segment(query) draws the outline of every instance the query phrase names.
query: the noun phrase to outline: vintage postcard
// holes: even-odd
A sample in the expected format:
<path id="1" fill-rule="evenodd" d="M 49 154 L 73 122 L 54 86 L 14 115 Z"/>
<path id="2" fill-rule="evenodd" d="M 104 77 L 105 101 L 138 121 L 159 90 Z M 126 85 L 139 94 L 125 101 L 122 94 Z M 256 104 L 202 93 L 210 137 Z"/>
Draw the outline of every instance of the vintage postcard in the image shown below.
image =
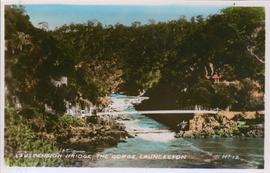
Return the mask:
<path id="1" fill-rule="evenodd" d="M 117 1 L 70 1 L 3 1 L 1 8 L 1 118 L 1 149 L 3 153 L 0 164 L 4 173 L 26 171 L 30 168 L 40 170 L 50 168 L 64 170 L 86 168 L 90 169 L 107 168 L 169 168 L 176 171 L 201 169 L 208 170 L 224 169 L 266 172 L 269 167 L 269 149 L 267 108 L 268 103 L 267 94 L 269 87 L 267 80 L 267 54 L 269 57 L 269 45 L 267 41 L 269 34 L 269 4 L 264 1 L 159 1 L 133 1 L 129 3 Z"/>

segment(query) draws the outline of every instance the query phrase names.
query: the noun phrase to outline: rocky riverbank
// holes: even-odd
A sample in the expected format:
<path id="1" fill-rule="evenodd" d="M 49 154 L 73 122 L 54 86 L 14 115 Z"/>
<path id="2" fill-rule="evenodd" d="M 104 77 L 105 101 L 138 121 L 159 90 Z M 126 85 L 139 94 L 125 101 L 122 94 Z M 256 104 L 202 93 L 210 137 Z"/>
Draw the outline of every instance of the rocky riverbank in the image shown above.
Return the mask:
<path id="1" fill-rule="evenodd" d="M 126 130 L 124 126 L 118 123 L 114 119 L 107 117 L 92 116 L 82 119 L 82 124 L 79 126 L 71 126 L 63 131 L 59 132 L 57 136 L 57 141 L 63 145 L 63 148 L 67 148 L 75 150 L 91 151 L 95 151 L 99 148 L 114 146 L 120 142 L 124 142 L 126 138 L 130 137 Z"/>
<path id="2" fill-rule="evenodd" d="M 178 129 L 175 137 L 187 137 L 191 138 L 196 137 L 231 137 L 235 136 L 256 137 L 264 137 L 264 113 L 256 112 L 221 112 L 217 114 L 198 114 L 194 116 L 191 120 L 187 121 L 183 121 L 178 124 Z"/>

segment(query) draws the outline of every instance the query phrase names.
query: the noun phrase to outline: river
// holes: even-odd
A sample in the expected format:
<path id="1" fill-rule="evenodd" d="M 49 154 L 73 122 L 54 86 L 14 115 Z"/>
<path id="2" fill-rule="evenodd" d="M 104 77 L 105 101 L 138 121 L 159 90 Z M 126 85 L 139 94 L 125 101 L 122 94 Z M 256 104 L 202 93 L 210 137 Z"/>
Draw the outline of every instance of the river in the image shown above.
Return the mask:
<path id="1" fill-rule="evenodd" d="M 123 118 L 119 119 L 118 121 L 126 126 L 127 131 L 135 137 L 133 138 L 129 138 L 124 142 L 120 143 L 115 147 L 108 148 L 101 151 L 97 154 L 115 156 L 116 159 L 100 159 L 94 162 L 88 162 L 87 166 L 96 167 L 138 167 L 161 168 L 263 168 L 264 162 L 263 156 L 264 150 L 264 142 L 263 138 L 248 138 L 244 137 L 238 138 L 234 137 L 230 138 L 204 138 L 198 139 L 190 138 L 174 138 L 175 133 L 166 126 L 142 114 L 134 114 L 132 115 L 127 115 Z M 112 102 L 110 105 L 110 109 L 116 111 L 134 111 L 135 109 L 134 105 L 138 103 L 138 97 L 127 96 L 122 94 L 113 94 L 111 97 Z M 120 157 L 130 156 L 130 159 L 125 159 L 117 158 L 117 156 Z"/>

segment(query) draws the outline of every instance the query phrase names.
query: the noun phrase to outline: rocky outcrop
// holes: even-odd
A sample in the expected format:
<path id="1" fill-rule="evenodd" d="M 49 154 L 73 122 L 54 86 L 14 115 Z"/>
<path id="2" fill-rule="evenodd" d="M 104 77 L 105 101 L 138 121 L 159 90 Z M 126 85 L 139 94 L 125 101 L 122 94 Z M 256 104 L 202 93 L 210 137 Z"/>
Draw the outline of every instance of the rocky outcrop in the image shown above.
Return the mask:
<path id="1" fill-rule="evenodd" d="M 58 133 L 57 138 L 58 143 L 62 143 L 61 144 L 63 148 L 68 148 L 76 150 L 92 151 L 98 148 L 107 147 L 116 145 L 120 142 L 124 142 L 129 135 L 125 129 L 125 127 L 120 124 L 116 122 L 111 118 L 106 118 L 95 116 L 91 116 L 84 120 L 85 124 L 82 126 L 77 126 L 71 127 L 62 131 Z"/>
<path id="2" fill-rule="evenodd" d="M 259 137 L 263 137 L 264 133 L 263 114 L 258 113 L 252 118 L 248 117 L 244 114 L 239 113 L 229 118 L 223 114 L 199 114 L 194 116 L 187 124 L 187 126 L 182 125 L 187 123 L 185 122 L 181 122 L 178 127 L 179 127 L 177 134 L 176 132 L 176 137 L 203 137 L 212 136 L 229 137 L 236 136 Z"/>

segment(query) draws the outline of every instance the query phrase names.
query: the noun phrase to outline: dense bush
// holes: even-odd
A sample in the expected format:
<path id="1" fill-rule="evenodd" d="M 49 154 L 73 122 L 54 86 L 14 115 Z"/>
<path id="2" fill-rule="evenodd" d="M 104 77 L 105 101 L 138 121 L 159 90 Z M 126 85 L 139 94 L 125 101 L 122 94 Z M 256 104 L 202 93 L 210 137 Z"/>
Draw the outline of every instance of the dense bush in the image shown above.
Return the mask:
<path id="1" fill-rule="evenodd" d="M 12 165 L 21 166 L 48 166 L 61 165 L 62 161 L 59 159 L 23 158 L 17 158 L 16 155 L 18 156 L 21 152 L 38 153 L 56 153 L 60 151 L 57 145 L 53 139 L 48 137 L 47 131 L 41 131 L 37 132 L 32 129 L 33 123 L 29 122 L 27 118 L 23 117 L 19 112 L 12 108 L 6 108 L 5 111 L 5 156 L 7 165 L 14 166 Z"/>

